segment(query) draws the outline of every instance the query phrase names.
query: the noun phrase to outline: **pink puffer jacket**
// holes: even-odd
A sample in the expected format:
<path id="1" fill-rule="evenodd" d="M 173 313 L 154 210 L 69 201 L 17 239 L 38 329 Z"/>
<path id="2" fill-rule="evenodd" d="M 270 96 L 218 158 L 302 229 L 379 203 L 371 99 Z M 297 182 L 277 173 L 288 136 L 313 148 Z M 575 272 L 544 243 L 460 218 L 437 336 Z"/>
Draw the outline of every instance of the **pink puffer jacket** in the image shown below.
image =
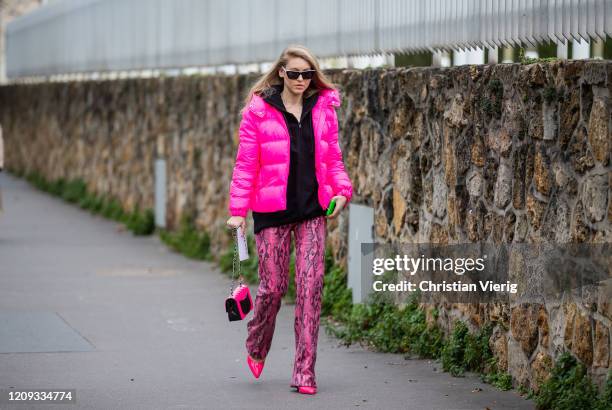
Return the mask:
<path id="1" fill-rule="evenodd" d="M 275 108 L 266 103 L 260 96 L 254 94 L 247 108 L 243 112 L 239 130 L 239 145 L 231 183 L 228 209 L 232 216 L 246 216 L 249 209 L 256 212 L 272 212 L 286 209 L 286 195 L 290 155 L 290 136 L 283 115 Z M 326 210 L 333 196 L 344 195 L 349 203 L 352 196 L 352 184 L 345 169 L 338 141 L 338 120 L 335 108 L 340 105 L 340 96 L 336 89 L 322 89 L 312 111 L 313 126 L 315 138 L 315 172 L 318 183 L 318 199 L 321 206 Z"/>

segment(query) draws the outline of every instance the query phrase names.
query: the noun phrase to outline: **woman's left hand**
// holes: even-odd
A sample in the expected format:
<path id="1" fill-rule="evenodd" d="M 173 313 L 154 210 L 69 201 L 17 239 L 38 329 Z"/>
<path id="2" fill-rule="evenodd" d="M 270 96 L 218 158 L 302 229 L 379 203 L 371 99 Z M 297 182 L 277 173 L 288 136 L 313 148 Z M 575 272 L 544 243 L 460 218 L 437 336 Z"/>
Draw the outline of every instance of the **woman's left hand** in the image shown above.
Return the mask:
<path id="1" fill-rule="evenodd" d="M 332 219 L 336 217 L 344 208 L 348 199 L 344 196 L 339 195 L 331 198 L 332 200 L 335 199 L 336 201 L 335 207 L 333 213 L 326 217 L 329 219 Z"/>

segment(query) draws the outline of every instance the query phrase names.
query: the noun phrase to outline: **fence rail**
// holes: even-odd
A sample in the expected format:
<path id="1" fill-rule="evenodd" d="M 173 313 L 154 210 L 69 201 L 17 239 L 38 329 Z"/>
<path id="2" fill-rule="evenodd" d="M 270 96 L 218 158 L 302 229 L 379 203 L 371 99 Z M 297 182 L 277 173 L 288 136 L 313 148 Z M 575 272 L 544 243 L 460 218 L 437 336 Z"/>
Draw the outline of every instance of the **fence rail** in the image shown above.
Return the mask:
<path id="1" fill-rule="evenodd" d="M 273 61 L 288 43 L 299 43 L 309 46 L 319 57 L 397 52 L 409 53 L 452 49 L 465 50 L 477 48 L 601 38 L 612 35 L 612 0 L 292 0 L 64 0 L 50 3 L 9 23 L 6 30 L 7 74 L 9 78 L 82 72 L 207 66 Z"/>

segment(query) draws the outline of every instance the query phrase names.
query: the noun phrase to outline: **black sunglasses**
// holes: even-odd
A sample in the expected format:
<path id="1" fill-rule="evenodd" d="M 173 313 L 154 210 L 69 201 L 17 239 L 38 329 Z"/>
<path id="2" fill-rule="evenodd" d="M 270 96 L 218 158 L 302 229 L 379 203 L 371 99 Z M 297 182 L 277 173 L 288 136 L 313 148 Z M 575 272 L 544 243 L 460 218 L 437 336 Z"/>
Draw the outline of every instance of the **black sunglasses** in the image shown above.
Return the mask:
<path id="1" fill-rule="evenodd" d="M 289 79 L 294 80 L 298 79 L 301 74 L 304 80 L 307 80 L 312 79 L 316 71 L 317 70 L 312 70 L 298 71 L 288 70 L 284 67 L 282 67 L 287 75 Z"/>

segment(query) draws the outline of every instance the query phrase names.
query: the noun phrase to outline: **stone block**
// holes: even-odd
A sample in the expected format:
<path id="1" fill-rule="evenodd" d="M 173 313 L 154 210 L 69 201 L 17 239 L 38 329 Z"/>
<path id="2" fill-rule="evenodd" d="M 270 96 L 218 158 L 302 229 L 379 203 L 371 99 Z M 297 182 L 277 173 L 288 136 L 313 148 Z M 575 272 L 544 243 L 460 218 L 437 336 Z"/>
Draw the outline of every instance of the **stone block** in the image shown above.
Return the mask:
<path id="1" fill-rule="evenodd" d="M 540 304 L 528 304 L 526 303 L 512 308 L 511 313 L 510 325 L 513 338 L 519 343 L 523 351 L 529 358 L 536 348 L 538 343 L 538 317 L 541 306 Z"/>

